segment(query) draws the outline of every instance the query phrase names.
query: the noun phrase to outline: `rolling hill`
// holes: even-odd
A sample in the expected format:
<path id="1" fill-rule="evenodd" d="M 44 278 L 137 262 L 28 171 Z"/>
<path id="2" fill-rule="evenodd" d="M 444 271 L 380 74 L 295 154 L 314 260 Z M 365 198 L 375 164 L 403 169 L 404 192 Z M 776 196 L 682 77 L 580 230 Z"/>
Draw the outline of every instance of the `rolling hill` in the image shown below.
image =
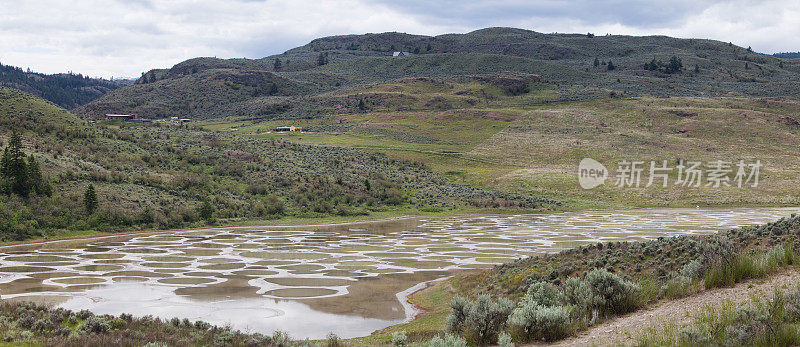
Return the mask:
<path id="1" fill-rule="evenodd" d="M 40 97 L 68 109 L 83 105 L 113 90 L 129 84 L 130 80 L 109 80 L 92 78 L 78 74 L 68 73 L 47 75 L 24 70 L 18 67 L 0 64 L 0 87 L 8 87 L 18 89 Z"/>
<path id="2" fill-rule="evenodd" d="M 325 102 L 332 96 L 350 95 L 368 87 L 411 77 L 434 78 L 443 82 L 473 76 L 494 77 L 504 74 L 538 75 L 553 92 L 549 98 L 532 101 L 530 105 L 560 101 L 583 100 L 614 96 L 699 96 L 782 97 L 796 99 L 800 96 L 795 86 L 800 77 L 800 62 L 762 55 L 741 47 L 713 40 L 681 39 L 659 36 L 599 36 L 580 34 L 546 34 L 514 28 L 489 28 L 468 33 L 427 36 L 391 33 L 337 36 L 321 38 L 281 54 L 260 59 L 234 59 L 198 58 L 187 60 L 169 69 L 149 71 L 132 86 L 117 90 L 77 110 L 78 114 L 95 117 L 108 113 L 135 113 L 148 118 L 181 115 L 204 118 L 241 117 L 256 119 L 306 118 L 338 113 L 336 106 Z M 410 57 L 391 57 L 393 51 L 413 52 Z M 676 67 L 668 65 L 674 56 Z"/>
<path id="3" fill-rule="evenodd" d="M 35 157 L 54 192 L 51 196 L 39 195 L 22 198 L 8 192 L 0 192 L 0 240 L 59 235 L 71 231 L 96 230 L 106 231 L 149 228 L 172 228 L 220 219 L 232 221 L 294 217 L 354 216 L 394 210 L 413 210 L 436 211 L 474 207 L 500 207 L 529 209 L 556 207 L 558 202 L 529 196 L 495 192 L 455 182 L 411 162 L 393 159 L 385 155 L 338 147 L 300 145 L 276 139 L 255 139 L 188 127 L 168 126 L 127 126 L 123 124 L 90 123 L 52 103 L 13 89 L 0 88 L 0 144 L 7 142 L 13 131 L 22 136 L 24 154 Z M 84 211 L 82 196 L 90 183 L 96 187 L 100 207 L 97 212 Z M 202 208 L 207 205 L 211 212 L 204 218 Z"/>

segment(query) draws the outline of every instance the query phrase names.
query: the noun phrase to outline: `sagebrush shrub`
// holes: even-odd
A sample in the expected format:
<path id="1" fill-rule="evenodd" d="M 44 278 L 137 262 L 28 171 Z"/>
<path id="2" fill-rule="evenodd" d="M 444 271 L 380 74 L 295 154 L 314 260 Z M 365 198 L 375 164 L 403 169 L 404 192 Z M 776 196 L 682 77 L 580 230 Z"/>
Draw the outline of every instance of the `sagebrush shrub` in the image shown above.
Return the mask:
<path id="1" fill-rule="evenodd" d="M 214 338 L 213 342 L 215 346 L 226 346 L 230 345 L 233 340 L 235 336 L 233 332 L 229 331 L 224 331 L 214 336 Z"/>
<path id="2" fill-rule="evenodd" d="M 392 345 L 398 347 L 402 347 L 407 345 L 408 341 L 407 336 L 405 331 L 399 331 L 401 332 L 396 332 L 392 334 L 391 339 Z"/>
<path id="3" fill-rule="evenodd" d="M 515 346 L 512 340 L 512 339 L 511 335 L 505 332 L 501 332 L 498 337 L 498 343 L 497 341 L 498 346 L 503 347 L 513 347 Z"/>
<path id="4" fill-rule="evenodd" d="M 623 279 L 617 275 L 609 272 L 604 269 L 597 269 L 589 273 L 586 277 L 586 282 L 593 295 L 595 307 L 603 314 L 622 314 L 630 312 L 636 308 L 638 300 L 638 296 L 641 289 L 638 285 Z"/>
<path id="5" fill-rule="evenodd" d="M 682 267 L 680 271 L 680 275 L 692 279 L 698 279 L 703 277 L 705 270 L 702 261 L 702 255 L 699 259 L 693 260 Z"/>
<path id="6" fill-rule="evenodd" d="M 800 285 L 794 288 L 793 290 L 786 294 L 784 304 L 784 308 L 787 315 L 795 322 L 800 322 Z"/>
<path id="7" fill-rule="evenodd" d="M 448 334 L 442 335 L 442 336 L 438 335 L 433 338 L 425 343 L 421 344 L 420 343 L 420 347 L 467 347 L 467 341 L 463 338 L 459 336 Z"/>
<path id="8" fill-rule="evenodd" d="M 530 285 L 523 299 L 531 303 L 543 306 L 553 306 L 560 305 L 564 300 L 564 294 L 559 291 L 558 287 L 548 282 L 537 281 Z"/>
<path id="9" fill-rule="evenodd" d="M 512 330 L 524 341 L 544 339 L 543 340 L 551 341 L 567 335 L 570 322 L 569 310 L 563 306 L 544 306 L 531 302 L 522 301 L 519 306 L 514 310 L 507 323 L 512 327 Z"/>
<path id="10" fill-rule="evenodd" d="M 662 295 L 668 298 L 677 298 L 686 296 L 695 292 L 695 286 L 691 278 L 686 276 L 677 274 L 673 272 L 671 277 L 666 284 L 661 287 L 661 291 Z"/>
<path id="11" fill-rule="evenodd" d="M 567 304 L 575 307 L 580 313 L 587 314 L 591 311 L 594 300 L 593 295 L 590 289 L 584 281 L 575 277 L 571 277 L 565 281 L 562 287 L 564 299 Z"/>
<path id="12" fill-rule="evenodd" d="M 105 318 L 97 316 L 91 316 L 85 321 L 81 327 L 81 330 L 91 333 L 98 333 L 96 334 L 104 333 L 110 330 L 110 324 Z"/>
<path id="13" fill-rule="evenodd" d="M 509 316 L 514 309 L 514 305 L 509 299 L 501 298 L 494 302 L 489 295 L 482 294 L 473 302 L 461 297 L 455 297 L 451 302 L 451 306 L 452 310 L 446 321 L 448 330 L 455 333 L 459 333 L 466 337 L 469 341 L 479 345 L 484 345 L 496 342 L 498 334 L 504 326 Z"/>

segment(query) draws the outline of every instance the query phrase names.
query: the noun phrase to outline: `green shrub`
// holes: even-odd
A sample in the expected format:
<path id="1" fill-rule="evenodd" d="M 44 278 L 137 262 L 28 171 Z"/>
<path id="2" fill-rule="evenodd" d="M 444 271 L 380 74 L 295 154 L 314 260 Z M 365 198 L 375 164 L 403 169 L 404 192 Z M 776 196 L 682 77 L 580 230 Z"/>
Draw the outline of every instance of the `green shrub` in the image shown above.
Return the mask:
<path id="1" fill-rule="evenodd" d="M 235 336 L 233 332 L 229 331 L 224 331 L 219 333 L 214 336 L 213 344 L 216 346 L 226 346 L 231 345 Z"/>
<path id="2" fill-rule="evenodd" d="M 510 300 L 503 298 L 498 299 L 497 302 L 492 301 L 490 295 L 482 294 L 473 302 L 461 297 L 456 297 L 451 300 L 451 306 L 452 310 L 446 321 L 447 327 L 450 332 L 461 334 L 467 338 L 470 342 L 480 345 L 485 345 L 497 342 L 497 337 L 514 308 L 514 304 Z"/>
<path id="3" fill-rule="evenodd" d="M 418 345 L 421 347 L 467 347 L 467 341 L 463 338 L 459 336 L 448 334 L 442 336 L 438 335 L 433 338 L 425 343 Z"/>
<path id="4" fill-rule="evenodd" d="M 776 292 L 771 299 L 754 298 L 751 302 L 743 305 L 729 302 L 704 306 L 696 315 L 690 324 L 679 329 L 669 326 L 662 329 L 652 329 L 638 338 L 637 345 L 642 346 L 665 345 L 696 346 L 796 346 L 800 341 L 800 328 L 797 315 L 790 313 L 792 306 L 798 305 L 796 296 L 800 295 L 800 289 L 796 288 L 785 294 Z"/>
<path id="5" fill-rule="evenodd" d="M 591 271 L 586 277 L 586 282 L 592 293 L 594 301 L 594 305 L 600 313 L 605 315 L 616 314 L 624 314 L 632 311 L 638 306 L 638 296 L 641 289 L 639 286 L 603 269 L 600 269 Z"/>
<path id="6" fill-rule="evenodd" d="M 559 291 L 558 287 L 548 282 L 537 281 L 530 285 L 523 299 L 533 304 L 544 306 L 553 306 L 560 305 L 564 300 L 564 294 Z"/>
<path id="7" fill-rule="evenodd" d="M 109 322 L 105 318 L 97 316 L 91 316 L 83 323 L 80 330 L 91 333 L 95 333 L 99 334 L 107 332 L 111 329 Z"/>
<path id="8" fill-rule="evenodd" d="M 339 336 L 332 332 L 326 336 L 326 346 L 329 347 L 337 347 L 341 344 Z"/>
<path id="9" fill-rule="evenodd" d="M 787 315 L 792 321 L 800 323 L 800 285 L 797 285 L 794 289 L 787 293 L 784 299 L 784 309 Z"/>
<path id="10" fill-rule="evenodd" d="M 512 340 L 512 339 L 511 335 L 505 332 L 501 332 L 499 335 L 498 340 L 498 346 L 503 347 L 513 347 L 515 346 Z"/>
<path id="11" fill-rule="evenodd" d="M 523 341 L 540 340 L 552 341 L 565 336 L 569 330 L 570 318 L 569 312 L 567 308 L 562 306 L 544 306 L 528 301 L 522 301 L 519 306 L 514 310 L 507 323 L 511 326 L 513 332 Z"/>
<path id="12" fill-rule="evenodd" d="M 702 262 L 697 259 L 695 259 L 683 266 L 680 271 L 680 275 L 692 279 L 697 279 L 702 278 L 704 274 L 704 270 Z"/>
<path id="13" fill-rule="evenodd" d="M 729 259 L 717 263 L 709 269 L 705 277 L 705 287 L 710 288 L 731 286 L 739 282 L 752 278 L 757 278 L 765 276 L 778 270 L 779 268 L 793 263 L 795 258 L 793 247 L 785 247 L 781 245 L 777 245 L 769 250 L 764 255 L 754 254 L 741 254 L 733 256 Z"/>
<path id="14" fill-rule="evenodd" d="M 592 306 L 594 302 L 593 294 L 585 282 L 576 277 L 568 278 L 563 285 L 564 299 L 567 304 L 575 307 L 580 314 L 588 314 L 592 310 Z"/>
<path id="15" fill-rule="evenodd" d="M 661 289 L 661 295 L 668 298 L 678 298 L 690 295 L 698 291 L 699 287 L 691 278 L 673 273 L 671 277 Z"/>
<path id="16" fill-rule="evenodd" d="M 391 342 L 393 346 L 402 347 L 407 345 L 408 341 L 407 336 L 405 331 L 399 331 L 401 332 L 396 332 L 392 334 L 391 338 Z"/>

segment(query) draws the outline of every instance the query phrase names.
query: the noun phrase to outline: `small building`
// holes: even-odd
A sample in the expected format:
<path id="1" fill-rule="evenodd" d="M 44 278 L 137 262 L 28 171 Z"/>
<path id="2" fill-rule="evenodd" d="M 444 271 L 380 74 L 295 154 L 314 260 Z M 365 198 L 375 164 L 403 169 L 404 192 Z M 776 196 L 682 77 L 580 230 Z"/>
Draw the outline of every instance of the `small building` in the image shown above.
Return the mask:
<path id="1" fill-rule="evenodd" d="M 303 128 L 302 127 L 292 126 L 283 126 L 281 127 L 277 127 L 273 130 L 276 132 L 302 132 L 303 130 Z"/>
<path id="2" fill-rule="evenodd" d="M 409 52 L 401 51 L 399 52 L 393 52 L 393 57 L 398 57 L 409 56 L 412 54 Z"/>
<path id="3" fill-rule="evenodd" d="M 139 118 L 135 115 L 117 114 L 106 114 L 105 116 L 106 120 L 113 121 L 133 121 Z"/>

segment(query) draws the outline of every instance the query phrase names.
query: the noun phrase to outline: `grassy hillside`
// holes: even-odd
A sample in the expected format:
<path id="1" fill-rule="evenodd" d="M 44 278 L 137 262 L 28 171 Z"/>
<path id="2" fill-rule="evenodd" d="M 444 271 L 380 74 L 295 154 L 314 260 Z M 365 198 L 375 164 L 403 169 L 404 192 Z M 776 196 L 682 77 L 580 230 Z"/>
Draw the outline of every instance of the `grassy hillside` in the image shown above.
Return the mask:
<path id="1" fill-rule="evenodd" d="M 34 196 L 26 198 L 8 194 L 0 205 L 0 221 L 5 239 L 19 239 L 38 234 L 91 229 L 116 230 L 135 228 L 170 228 L 217 219 L 235 220 L 280 218 L 285 216 L 311 217 L 364 215 L 380 211 L 418 209 L 431 211 L 490 206 L 527 209 L 556 206 L 551 201 L 534 197 L 494 192 L 454 182 L 410 162 L 392 159 L 384 155 L 337 147 L 302 145 L 275 139 L 255 139 L 183 127 L 161 126 L 133 126 L 103 122 L 91 124 L 52 104 L 24 93 L 0 88 L 0 140 L 15 131 L 22 135 L 26 153 L 35 157 L 56 192 L 51 196 Z M 99 211 L 91 214 L 82 208 L 82 195 L 90 182 L 96 186 L 100 203 Z M 213 211 L 204 218 L 204 205 Z"/>
<path id="2" fill-rule="evenodd" d="M 798 146 L 800 142 L 800 102 L 775 99 L 721 98 L 619 98 L 537 105 L 534 101 L 552 98 L 555 93 L 544 83 L 517 76 L 509 76 L 500 83 L 495 79 L 452 79 L 445 82 L 432 79 L 408 79 L 359 89 L 330 98 L 343 106 L 336 114 L 312 119 L 261 121 L 231 119 L 202 123 L 208 130 L 225 131 L 256 138 L 278 138 L 300 144 L 331 145 L 366 149 L 386 154 L 394 158 L 424 163 L 428 169 L 465 183 L 503 191 L 549 197 L 579 207 L 599 208 L 645 206 L 767 205 L 797 204 L 800 190 L 795 178 L 800 170 Z M 718 160 L 734 162 L 760 160 L 762 165 L 759 187 L 661 187 L 660 182 L 646 189 L 648 173 L 644 171 L 640 188 L 617 188 L 612 176 L 604 186 L 585 191 L 576 183 L 577 162 L 586 157 L 594 158 L 615 172 L 621 160 L 638 160 L 648 162 L 665 160 L 674 168 L 679 160 L 708 162 Z M 302 134 L 281 134 L 268 132 L 274 127 L 288 124 L 299 125 L 312 132 Z M 507 91 L 512 82 L 527 86 L 527 93 L 516 95 Z M 358 100 L 366 100 L 364 112 L 358 109 Z M 677 181 L 677 170 L 672 171 L 670 181 Z M 436 103 L 451 106 L 435 108 Z"/>
<path id="3" fill-rule="evenodd" d="M 602 36 L 567 34 L 545 34 L 513 28 L 490 28 L 463 34 L 451 34 L 432 37 L 394 33 L 337 36 L 321 38 L 279 55 L 257 59 L 234 59 L 198 58 L 185 61 L 169 69 L 148 71 L 134 86 L 118 90 L 76 111 L 83 115 L 97 116 L 105 112 L 135 113 L 151 119 L 179 113 L 204 118 L 239 117 L 257 119 L 309 118 L 334 113 L 324 96 L 332 94 L 348 94 L 355 90 L 411 77 L 433 77 L 443 82 L 476 75 L 492 78 L 508 73 L 538 75 L 552 93 L 547 99 L 526 99 L 526 105 L 534 105 L 549 102 L 593 99 L 611 96 L 761 96 L 796 98 L 800 95 L 794 86 L 800 78 L 800 62 L 763 55 L 731 44 L 711 40 L 681 39 L 659 36 Z M 391 57 L 393 51 L 415 52 L 409 57 Z M 426 109 L 448 108 L 440 103 Z M 676 65 L 671 68 L 669 63 L 673 57 Z"/>
<path id="4" fill-rule="evenodd" d="M 6 87 L 15 88 L 29 93 L 50 101 L 62 107 L 69 109 L 85 104 L 113 90 L 126 85 L 128 81 L 113 81 L 92 78 L 78 74 L 56 74 L 50 75 L 26 71 L 17 67 L 0 64 L 0 87 Z"/>

